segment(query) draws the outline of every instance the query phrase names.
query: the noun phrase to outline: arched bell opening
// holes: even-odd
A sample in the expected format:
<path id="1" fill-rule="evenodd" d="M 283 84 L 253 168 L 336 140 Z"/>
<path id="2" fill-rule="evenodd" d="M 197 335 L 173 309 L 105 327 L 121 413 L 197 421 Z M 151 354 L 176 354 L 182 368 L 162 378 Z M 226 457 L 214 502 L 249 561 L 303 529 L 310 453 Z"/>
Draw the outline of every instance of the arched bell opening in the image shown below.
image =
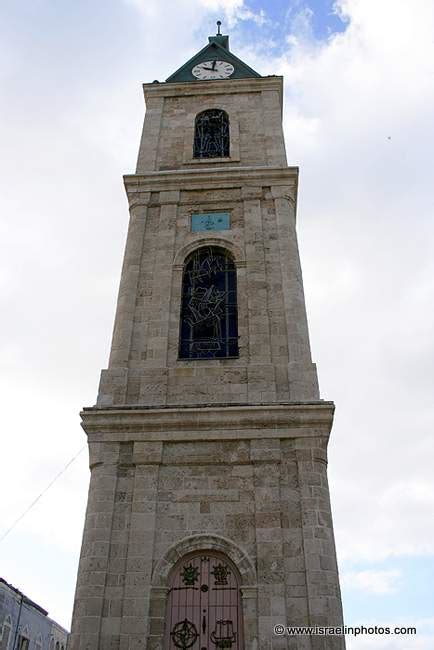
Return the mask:
<path id="1" fill-rule="evenodd" d="M 241 596 L 241 577 L 235 565 L 222 553 L 204 550 L 188 554 L 178 561 L 170 576 L 165 619 L 165 641 L 164 648 L 168 650 L 186 649 L 197 650 L 207 650 L 225 648 L 236 650 L 244 650 L 243 619 Z"/>
<path id="2" fill-rule="evenodd" d="M 196 116 L 193 150 L 193 158 L 208 158 L 229 157 L 230 153 L 229 116 L 224 110 L 218 109 L 212 109 L 203 111 Z"/>

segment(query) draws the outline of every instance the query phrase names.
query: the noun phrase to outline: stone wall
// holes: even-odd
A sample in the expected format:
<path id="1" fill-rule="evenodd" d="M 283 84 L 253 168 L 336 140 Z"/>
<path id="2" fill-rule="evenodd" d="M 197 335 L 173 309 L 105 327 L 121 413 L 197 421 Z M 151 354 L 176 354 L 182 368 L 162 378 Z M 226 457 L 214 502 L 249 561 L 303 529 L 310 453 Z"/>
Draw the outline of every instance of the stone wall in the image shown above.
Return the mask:
<path id="1" fill-rule="evenodd" d="M 246 649 L 343 650 L 343 638 L 273 637 L 273 624 L 339 624 L 342 617 L 326 472 L 326 452 L 334 405 L 320 400 L 315 366 L 311 359 L 296 228 L 298 168 L 287 167 L 281 120 L 282 78 L 272 77 L 177 84 L 149 84 L 144 87 L 147 109 L 136 174 L 124 178 L 131 213 L 122 272 L 109 365 L 102 371 L 97 406 L 83 410 L 83 426 L 89 438 L 91 479 L 69 650 L 162 650 L 166 601 L 171 571 L 181 557 L 195 550 L 214 550 L 225 554 L 240 571 Z M 230 251 L 237 272 L 239 357 L 222 359 L 178 359 L 178 344 L 183 264 L 190 253 L 200 246 L 220 246 Z M 230 157 L 221 159 L 192 160 L 194 117 L 204 108 L 222 108 L 229 113 L 231 136 Z M 192 212 L 229 211 L 231 218 L 230 231 L 191 232 Z"/>
<path id="2" fill-rule="evenodd" d="M 205 167 L 222 164 L 237 166 L 287 166 L 281 118 L 282 104 L 282 77 L 267 77 L 263 78 L 238 80 L 236 84 L 230 81 L 165 84 L 145 84 L 146 115 L 139 152 L 136 173 L 142 174 L 150 171 Z M 196 115 L 202 111 L 214 108 L 223 109 L 228 113 L 230 128 L 230 157 L 223 159 L 208 159 L 199 161 L 193 158 L 194 125 Z"/>
<path id="3" fill-rule="evenodd" d="M 315 641 L 303 636 L 291 645 L 288 639 L 272 636 L 274 624 L 311 625 L 340 624 L 342 617 L 326 471 L 326 448 L 333 410 L 331 403 L 256 409 L 253 415 L 248 408 L 229 411 L 223 408 L 149 411 L 113 410 L 87 409 L 82 415 L 90 442 L 92 474 L 70 649 L 88 648 L 162 648 L 168 579 L 178 559 L 192 550 L 213 549 L 225 552 L 241 571 L 245 622 L 246 648 L 268 649 L 275 648 L 342 649 L 342 638 Z M 178 435 L 172 432 L 177 423 Z"/>
<path id="4" fill-rule="evenodd" d="M 282 96 L 282 77 L 268 77 L 251 79 L 185 84 L 148 84 L 144 86 L 147 108 L 136 175 L 124 177 L 131 214 L 118 301 L 109 367 L 102 372 L 98 402 L 100 406 L 135 404 L 154 406 L 218 403 L 267 403 L 318 399 L 316 370 L 311 359 L 295 223 L 298 169 L 287 167 L 281 120 Z M 239 355 L 238 359 L 178 360 L 179 330 L 183 264 L 190 251 L 204 245 L 216 245 L 228 249 L 234 258 L 237 270 Z M 230 158 L 192 160 L 194 118 L 199 111 L 218 106 L 229 113 L 231 133 Z M 191 216 L 194 212 L 225 211 L 230 213 L 231 230 L 192 233 Z"/>
<path id="5" fill-rule="evenodd" d="M 311 360 L 301 272 L 295 226 L 295 208 L 297 181 L 297 169 L 260 168 L 225 171 L 204 172 L 201 178 L 184 173 L 154 176 L 125 178 L 131 209 L 131 218 L 121 282 L 109 369 L 102 374 L 98 404 L 102 406 L 127 404 L 162 405 L 213 403 L 249 403 L 309 400 L 318 398 L 316 371 Z M 237 271 L 239 355 L 238 359 L 178 360 L 179 330 L 183 262 L 194 248 L 205 245 L 217 245 L 228 249 L 234 257 Z M 227 210 L 231 216 L 231 230 L 191 233 L 191 213 Z"/>

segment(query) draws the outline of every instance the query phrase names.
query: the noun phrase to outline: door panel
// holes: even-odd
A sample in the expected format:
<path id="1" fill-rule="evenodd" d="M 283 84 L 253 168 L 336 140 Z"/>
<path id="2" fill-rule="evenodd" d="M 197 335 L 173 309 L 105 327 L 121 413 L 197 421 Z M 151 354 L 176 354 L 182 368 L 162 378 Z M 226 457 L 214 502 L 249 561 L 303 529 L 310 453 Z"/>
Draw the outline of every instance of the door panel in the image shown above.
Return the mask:
<path id="1" fill-rule="evenodd" d="M 185 557 L 176 567 L 171 581 L 166 616 L 166 632 L 165 647 L 169 650 L 212 650 L 226 648 L 237 650 L 243 649 L 240 589 L 238 574 L 234 566 L 223 555 L 203 552 Z"/>

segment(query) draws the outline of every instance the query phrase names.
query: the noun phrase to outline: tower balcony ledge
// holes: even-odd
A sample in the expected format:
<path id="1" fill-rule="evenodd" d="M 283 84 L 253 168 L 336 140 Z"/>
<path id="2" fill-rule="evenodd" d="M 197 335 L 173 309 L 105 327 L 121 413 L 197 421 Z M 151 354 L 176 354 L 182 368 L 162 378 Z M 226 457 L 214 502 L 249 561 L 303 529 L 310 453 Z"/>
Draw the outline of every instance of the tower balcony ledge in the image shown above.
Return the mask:
<path id="1" fill-rule="evenodd" d="M 146 83 L 142 84 L 145 101 L 156 97 L 161 98 L 171 97 L 215 95 L 218 94 L 240 94 L 271 91 L 277 92 L 279 96 L 279 101 L 281 108 L 283 101 L 283 77 L 276 75 L 270 75 L 263 77 L 253 77 L 237 79 L 235 84 L 232 79 L 205 80 L 203 81 L 196 80 L 189 82 L 172 82 Z"/>
<path id="2" fill-rule="evenodd" d="M 221 188 L 248 185 L 281 185 L 297 188 L 299 167 L 295 166 L 290 167 L 286 166 L 208 166 L 193 169 L 187 168 L 167 170 L 151 171 L 145 173 L 124 175 L 124 183 L 127 194 L 131 197 L 138 193 L 166 190 Z"/>
<path id="3" fill-rule="evenodd" d="M 158 406 L 146 407 L 139 405 L 104 407 L 87 407 L 81 412 L 82 426 L 88 435 L 90 442 L 125 441 L 194 441 L 267 439 L 278 439 L 308 437 L 322 437 L 328 439 L 333 421 L 334 402 L 320 400 L 313 402 L 297 402 L 258 404 L 219 404 L 176 406 Z"/>

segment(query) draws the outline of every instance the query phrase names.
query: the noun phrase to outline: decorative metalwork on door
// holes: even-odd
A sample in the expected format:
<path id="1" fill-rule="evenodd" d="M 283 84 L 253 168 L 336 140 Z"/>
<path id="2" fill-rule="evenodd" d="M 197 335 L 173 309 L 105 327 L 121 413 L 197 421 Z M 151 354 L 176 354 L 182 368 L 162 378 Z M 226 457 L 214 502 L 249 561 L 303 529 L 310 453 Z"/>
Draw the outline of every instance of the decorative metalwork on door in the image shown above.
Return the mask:
<path id="1" fill-rule="evenodd" d="M 223 249 L 207 247 L 197 249 L 186 260 L 183 275 L 179 358 L 220 358 L 238 356 L 237 309 L 236 270 L 232 256 Z"/>
<path id="2" fill-rule="evenodd" d="M 225 111 L 217 109 L 212 109 L 201 112 L 197 116 L 195 122 L 194 151 L 193 154 L 195 158 L 229 157 L 229 118 Z"/>
<path id="3" fill-rule="evenodd" d="M 166 617 L 165 650 L 185 649 L 198 650 L 207 650 L 226 649 L 243 650 L 241 598 L 238 574 L 235 568 L 222 554 L 201 552 L 182 560 L 175 569 L 169 592 Z"/>

